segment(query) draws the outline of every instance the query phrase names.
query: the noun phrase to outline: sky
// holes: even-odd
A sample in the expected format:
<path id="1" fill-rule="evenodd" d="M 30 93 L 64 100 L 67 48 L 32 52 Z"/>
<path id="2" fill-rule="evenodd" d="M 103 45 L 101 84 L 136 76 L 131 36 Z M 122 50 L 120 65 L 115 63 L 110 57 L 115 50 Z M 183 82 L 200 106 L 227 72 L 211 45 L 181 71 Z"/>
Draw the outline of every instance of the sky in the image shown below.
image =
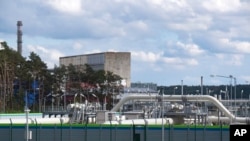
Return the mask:
<path id="1" fill-rule="evenodd" d="M 1 0 L 0 5 L 0 41 L 6 41 L 10 47 L 16 50 L 17 42 L 17 21 L 21 20 L 23 24 L 22 28 L 23 34 L 23 56 L 28 57 L 32 51 L 39 55 L 50 69 L 59 64 L 59 57 L 111 51 L 116 52 L 131 52 L 131 82 L 154 83 L 167 86 L 180 85 L 182 81 L 184 85 L 200 85 L 203 76 L 203 85 L 226 85 L 231 82 L 230 75 L 234 77 L 237 84 L 249 84 L 250 80 L 250 0 L 136 0 L 31 0 Z M 211 75 L 220 75 L 217 77 L 211 77 Z"/>

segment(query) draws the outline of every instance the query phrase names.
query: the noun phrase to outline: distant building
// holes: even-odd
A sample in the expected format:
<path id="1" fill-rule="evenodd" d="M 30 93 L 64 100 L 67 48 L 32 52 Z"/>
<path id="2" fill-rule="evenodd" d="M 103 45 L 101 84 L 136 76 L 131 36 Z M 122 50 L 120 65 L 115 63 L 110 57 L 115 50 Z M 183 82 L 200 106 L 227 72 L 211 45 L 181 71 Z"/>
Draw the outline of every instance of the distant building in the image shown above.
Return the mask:
<path id="1" fill-rule="evenodd" d="M 71 64 L 77 67 L 80 67 L 86 64 L 90 65 L 95 71 L 99 70 L 103 70 L 112 72 L 117 75 L 121 76 L 123 78 L 123 82 L 122 82 L 125 87 L 130 87 L 131 79 L 131 53 L 129 52 L 103 52 L 101 53 L 88 54 L 78 55 L 72 56 L 60 57 L 60 65 L 63 65 L 68 66 Z"/>
<path id="2" fill-rule="evenodd" d="M 146 83 L 138 82 L 135 82 L 131 83 L 131 88 L 140 88 L 150 91 L 157 91 L 157 84 L 153 83 Z"/>
<path id="3" fill-rule="evenodd" d="M 145 83 L 137 82 L 133 82 L 132 84 L 131 82 L 131 87 L 129 88 L 124 89 L 124 92 L 127 93 L 158 93 L 157 88 L 157 84 L 153 83 Z"/>
<path id="4" fill-rule="evenodd" d="M 116 98 L 119 99 L 120 99 L 124 96 L 132 94 L 138 94 L 136 95 L 141 94 L 156 95 L 160 94 L 159 93 L 157 89 L 157 84 L 153 83 L 145 83 L 138 82 L 134 83 L 131 83 L 131 87 L 124 88 L 123 91 L 122 90 L 119 96 L 118 94 Z"/>

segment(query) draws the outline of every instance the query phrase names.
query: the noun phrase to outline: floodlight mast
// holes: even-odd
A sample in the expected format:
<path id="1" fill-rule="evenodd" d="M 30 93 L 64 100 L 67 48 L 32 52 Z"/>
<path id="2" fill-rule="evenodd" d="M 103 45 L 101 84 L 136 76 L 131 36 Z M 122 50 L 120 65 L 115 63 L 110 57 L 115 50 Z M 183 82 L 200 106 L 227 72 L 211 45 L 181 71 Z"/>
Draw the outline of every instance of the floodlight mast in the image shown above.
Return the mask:
<path id="1" fill-rule="evenodd" d="M 235 110 L 236 110 L 236 84 L 237 86 L 236 81 L 236 77 L 233 77 L 233 75 L 226 76 L 220 75 L 210 75 L 210 77 L 217 77 L 230 78 L 230 87 L 231 99 L 230 97 L 231 101 L 233 99 L 232 96 L 233 93 L 232 88 L 232 82 L 234 79 L 234 88 L 235 86 L 234 93 L 234 106 Z M 238 111 L 235 111 L 235 115 L 236 117 L 237 112 Z"/>
<path id="2" fill-rule="evenodd" d="M 232 100 L 232 80 L 233 76 L 231 75 L 227 76 L 219 75 L 210 75 L 210 77 L 217 77 L 230 78 L 230 97 L 231 95 L 230 99 Z"/>
<path id="3" fill-rule="evenodd" d="M 25 105 L 25 109 L 24 109 L 26 117 L 26 132 L 25 137 L 26 141 L 29 141 L 30 137 L 29 124 L 29 120 L 28 122 L 30 109 L 28 107 L 28 99 L 27 90 L 25 93 L 26 102 Z"/>

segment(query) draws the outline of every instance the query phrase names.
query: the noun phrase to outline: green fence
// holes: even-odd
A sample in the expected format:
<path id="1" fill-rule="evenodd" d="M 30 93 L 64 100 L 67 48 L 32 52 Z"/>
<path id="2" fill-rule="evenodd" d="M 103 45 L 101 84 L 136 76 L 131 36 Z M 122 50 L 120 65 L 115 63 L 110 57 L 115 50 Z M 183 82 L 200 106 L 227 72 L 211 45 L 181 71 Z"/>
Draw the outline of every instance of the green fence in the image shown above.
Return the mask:
<path id="1" fill-rule="evenodd" d="M 165 125 L 162 129 L 162 126 L 150 125 L 100 125 L 92 124 L 94 125 L 86 124 L 57 124 L 53 125 L 37 124 L 28 125 L 33 137 L 28 141 L 160 141 L 164 138 L 164 141 L 229 141 L 229 126 L 224 126 L 220 125 L 218 126 L 190 125 Z M 0 125 L 0 134 L 1 140 L 6 141 L 24 141 L 26 125 L 8 124 Z"/>

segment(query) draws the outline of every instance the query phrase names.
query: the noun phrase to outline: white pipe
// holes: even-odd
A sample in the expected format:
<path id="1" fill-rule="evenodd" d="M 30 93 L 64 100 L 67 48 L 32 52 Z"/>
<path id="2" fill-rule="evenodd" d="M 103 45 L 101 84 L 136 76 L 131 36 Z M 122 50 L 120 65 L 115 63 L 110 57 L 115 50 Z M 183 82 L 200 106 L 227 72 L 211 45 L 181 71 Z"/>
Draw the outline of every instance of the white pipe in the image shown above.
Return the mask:
<path id="1" fill-rule="evenodd" d="M 163 97 L 164 101 L 181 101 L 185 98 L 187 101 L 198 102 L 196 101 L 203 102 L 208 101 L 214 104 L 220 110 L 225 113 L 225 115 L 231 119 L 235 119 L 235 116 L 219 101 L 215 98 L 211 96 L 207 95 L 187 95 L 183 96 L 179 95 L 164 95 Z M 128 101 L 137 99 L 140 100 L 149 100 L 153 98 L 158 99 L 161 97 L 158 95 L 154 96 L 143 94 L 131 94 L 123 97 L 115 106 L 111 111 L 114 112 L 119 110 L 122 105 Z"/>
<path id="2" fill-rule="evenodd" d="M 33 119 L 29 118 L 28 121 L 29 124 L 34 124 L 36 122 L 39 124 L 60 124 L 61 122 L 63 123 L 67 123 L 69 122 L 69 118 L 64 117 L 62 118 L 37 118 Z M 12 121 L 13 124 L 24 124 L 26 123 L 26 119 L 10 119 L 12 120 L 10 121 L 9 119 L 1 119 L 0 122 L 0 124 L 10 124 L 10 122 Z"/>
<path id="3" fill-rule="evenodd" d="M 115 121 L 111 121 L 111 124 L 116 125 L 114 124 L 130 125 L 149 125 L 153 124 L 152 125 L 173 124 L 174 122 L 172 118 L 164 118 L 163 122 L 162 123 L 162 118 L 157 118 L 155 119 L 133 119 L 127 120 Z M 110 121 L 107 121 L 102 124 L 110 124 Z"/>
<path id="4" fill-rule="evenodd" d="M 250 120 L 246 117 L 236 117 L 235 120 L 236 123 L 245 123 L 248 121 L 246 120 Z M 208 116 L 208 120 L 207 118 L 208 122 L 218 122 L 218 117 L 216 116 Z M 229 117 L 220 117 L 220 119 L 219 120 L 223 122 L 230 123 L 231 121 Z"/>

